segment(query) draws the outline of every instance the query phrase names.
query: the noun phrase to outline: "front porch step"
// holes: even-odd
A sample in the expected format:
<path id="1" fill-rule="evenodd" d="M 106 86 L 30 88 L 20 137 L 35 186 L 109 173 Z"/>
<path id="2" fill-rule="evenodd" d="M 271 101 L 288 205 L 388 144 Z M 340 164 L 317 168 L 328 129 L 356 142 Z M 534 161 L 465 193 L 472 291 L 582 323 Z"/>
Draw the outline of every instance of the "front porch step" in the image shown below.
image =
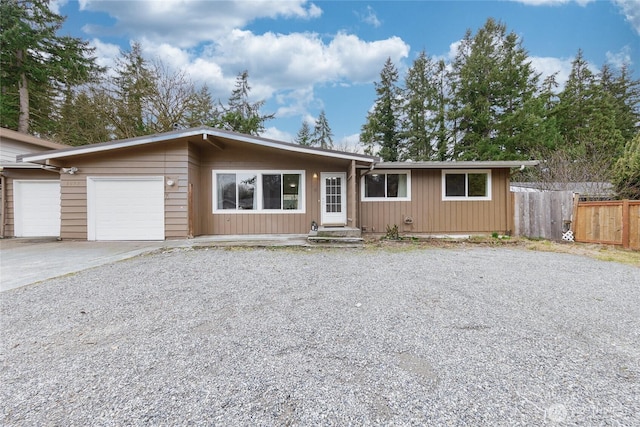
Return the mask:
<path id="1" fill-rule="evenodd" d="M 336 243 L 345 243 L 362 244 L 364 241 L 364 239 L 360 237 L 334 237 L 312 236 L 308 236 L 307 241 L 314 243 L 326 244 L 331 243 L 331 244 Z"/>
<path id="2" fill-rule="evenodd" d="M 356 247 L 363 247 L 364 240 L 361 236 L 361 229 L 350 227 L 319 227 L 318 231 L 310 231 L 307 239 L 309 243 L 325 246 Z"/>
<path id="3" fill-rule="evenodd" d="M 361 238 L 361 231 L 359 228 L 349 227 L 326 227 L 320 226 L 317 231 L 311 231 L 309 236 L 326 237 L 346 237 Z"/>

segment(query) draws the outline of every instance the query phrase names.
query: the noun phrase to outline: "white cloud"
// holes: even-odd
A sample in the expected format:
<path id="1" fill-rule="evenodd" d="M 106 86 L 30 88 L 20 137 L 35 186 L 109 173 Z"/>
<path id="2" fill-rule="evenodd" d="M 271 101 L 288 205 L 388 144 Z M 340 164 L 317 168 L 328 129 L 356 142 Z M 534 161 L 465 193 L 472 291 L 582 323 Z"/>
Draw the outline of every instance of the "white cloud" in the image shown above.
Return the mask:
<path id="1" fill-rule="evenodd" d="M 150 38 L 156 41 L 169 43 L 182 47 L 193 47 L 204 41 L 213 40 L 236 28 L 241 28 L 257 18 L 281 18 L 311 19 L 321 16 L 322 10 L 317 6 L 304 0 L 296 0 L 280 1 L 276 0 L 230 1 L 184 0 L 147 0 L 125 1 L 99 0 L 80 0 L 80 9 L 105 12 L 115 19 L 116 23 L 113 27 L 85 26 L 85 31 L 94 35 L 126 35 L 133 39 Z"/>
<path id="2" fill-rule="evenodd" d="M 629 46 L 626 46 L 622 49 L 616 53 L 608 51 L 606 53 L 607 64 L 608 63 L 619 69 L 625 65 L 629 66 L 633 64 L 631 57 L 631 50 Z"/>
<path id="3" fill-rule="evenodd" d="M 640 1 L 636 0 L 613 0 L 614 4 L 616 4 L 622 11 L 625 16 L 626 20 L 630 23 L 637 33 L 640 35 Z"/>
<path id="4" fill-rule="evenodd" d="M 61 10 L 68 2 L 68 0 L 51 0 L 48 4 L 49 9 L 56 14 L 61 14 Z"/>
<path id="5" fill-rule="evenodd" d="M 286 142 L 294 142 L 295 137 L 288 132 L 280 130 L 274 127 L 270 127 L 265 129 L 265 131 L 259 136 L 266 138 Z"/>
<path id="6" fill-rule="evenodd" d="M 360 13 L 355 13 L 361 21 L 374 27 L 377 28 L 381 26 L 381 21 L 379 20 L 375 11 L 371 6 L 367 6 L 366 12 Z"/>
<path id="7" fill-rule="evenodd" d="M 280 106 L 276 112 L 277 117 L 303 116 L 308 115 L 308 109 L 311 107 L 318 107 L 322 104 L 315 99 L 315 93 L 312 86 L 310 86 L 283 93 L 276 94 L 276 103 Z"/>
<path id="8" fill-rule="evenodd" d="M 397 62 L 408 56 L 409 46 L 398 37 L 370 42 L 364 41 L 353 35 L 339 33 L 327 43 L 318 35 L 311 33 L 276 34 L 268 33 L 257 35 L 249 31 L 236 29 L 199 52 L 197 56 L 189 50 L 161 43 L 155 45 L 148 40 L 143 43 L 143 51 L 170 62 L 173 66 L 188 70 L 194 80 L 206 83 L 215 88 L 216 84 L 208 79 L 213 69 L 213 77 L 222 84 L 220 76 L 232 79 L 240 72 L 248 69 L 253 98 L 260 99 L 270 98 L 275 92 L 284 91 L 288 94 L 281 96 L 281 100 L 295 101 L 287 107 L 282 107 L 280 113 L 290 115 L 303 110 L 314 100 L 310 89 L 319 84 L 364 83 L 374 81 L 387 57 Z M 225 87 L 231 88 L 232 84 Z"/>
<path id="9" fill-rule="evenodd" d="M 119 46 L 114 44 L 106 43 L 101 42 L 99 39 L 93 39 L 90 43 L 91 47 L 95 48 L 94 54 L 96 57 L 96 61 L 97 65 L 108 68 L 106 69 L 112 72 L 115 65 L 115 60 L 119 55 L 121 50 Z"/>
<path id="10" fill-rule="evenodd" d="M 531 64 L 535 71 L 541 73 L 540 82 L 541 82 L 547 77 L 557 72 L 555 81 L 559 84 L 558 91 L 563 89 L 570 75 L 572 67 L 572 63 L 575 58 L 536 57 L 530 57 Z M 593 74 L 598 74 L 599 68 L 595 65 L 589 62 L 588 67 Z"/>
<path id="11" fill-rule="evenodd" d="M 529 57 L 533 68 L 536 72 L 541 73 L 540 82 L 541 82 L 546 78 L 556 73 L 556 81 L 559 85 L 561 89 L 565 84 L 571 72 L 573 58 L 538 57 Z"/>

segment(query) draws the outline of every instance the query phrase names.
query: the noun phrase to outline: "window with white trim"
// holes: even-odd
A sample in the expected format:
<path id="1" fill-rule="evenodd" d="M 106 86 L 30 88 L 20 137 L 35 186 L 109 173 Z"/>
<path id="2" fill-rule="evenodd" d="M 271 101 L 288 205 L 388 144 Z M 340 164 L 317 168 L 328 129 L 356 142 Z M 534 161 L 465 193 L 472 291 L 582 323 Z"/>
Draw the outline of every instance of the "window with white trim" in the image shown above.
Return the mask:
<path id="1" fill-rule="evenodd" d="M 213 212 L 239 213 L 262 212 L 303 213 L 305 209 L 304 200 L 305 175 L 304 171 L 272 171 L 268 170 L 260 171 L 239 170 L 237 171 L 213 171 Z"/>
<path id="2" fill-rule="evenodd" d="M 407 201 L 411 200 L 411 176 L 410 171 L 406 170 L 382 171 L 374 170 L 364 174 L 361 178 L 361 201 L 384 201 L 391 200 L 398 201 L 402 200 Z"/>
<path id="3" fill-rule="evenodd" d="M 491 170 L 442 170 L 442 195 L 443 200 L 491 200 Z"/>

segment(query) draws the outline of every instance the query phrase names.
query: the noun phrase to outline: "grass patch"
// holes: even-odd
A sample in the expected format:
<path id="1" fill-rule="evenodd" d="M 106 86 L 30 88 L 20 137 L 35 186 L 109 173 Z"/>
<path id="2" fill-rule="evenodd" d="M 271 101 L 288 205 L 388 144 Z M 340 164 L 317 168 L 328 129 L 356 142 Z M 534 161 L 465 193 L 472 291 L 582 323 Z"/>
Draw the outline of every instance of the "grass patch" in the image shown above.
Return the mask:
<path id="1" fill-rule="evenodd" d="M 579 243 L 558 243 L 546 240 L 525 240 L 525 245 L 526 249 L 548 252 L 563 253 L 586 256 L 595 259 L 603 261 L 614 262 L 640 267 L 640 251 L 626 250 L 622 248 L 610 245 L 603 245 Z"/>

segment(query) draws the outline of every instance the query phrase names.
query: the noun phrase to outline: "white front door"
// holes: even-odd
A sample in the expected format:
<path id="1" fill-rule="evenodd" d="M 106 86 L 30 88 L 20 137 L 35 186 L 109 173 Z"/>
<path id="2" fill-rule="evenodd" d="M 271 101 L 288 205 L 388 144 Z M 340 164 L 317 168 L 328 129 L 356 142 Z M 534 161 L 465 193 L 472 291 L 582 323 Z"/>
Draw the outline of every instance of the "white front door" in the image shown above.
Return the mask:
<path id="1" fill-rule="evenodd" d="M 346 173 L 342 172 L 329 173 L 324 171 L 321 175 L 321 225 L 346 225 L 347 221 L 346 206 Z"/>

